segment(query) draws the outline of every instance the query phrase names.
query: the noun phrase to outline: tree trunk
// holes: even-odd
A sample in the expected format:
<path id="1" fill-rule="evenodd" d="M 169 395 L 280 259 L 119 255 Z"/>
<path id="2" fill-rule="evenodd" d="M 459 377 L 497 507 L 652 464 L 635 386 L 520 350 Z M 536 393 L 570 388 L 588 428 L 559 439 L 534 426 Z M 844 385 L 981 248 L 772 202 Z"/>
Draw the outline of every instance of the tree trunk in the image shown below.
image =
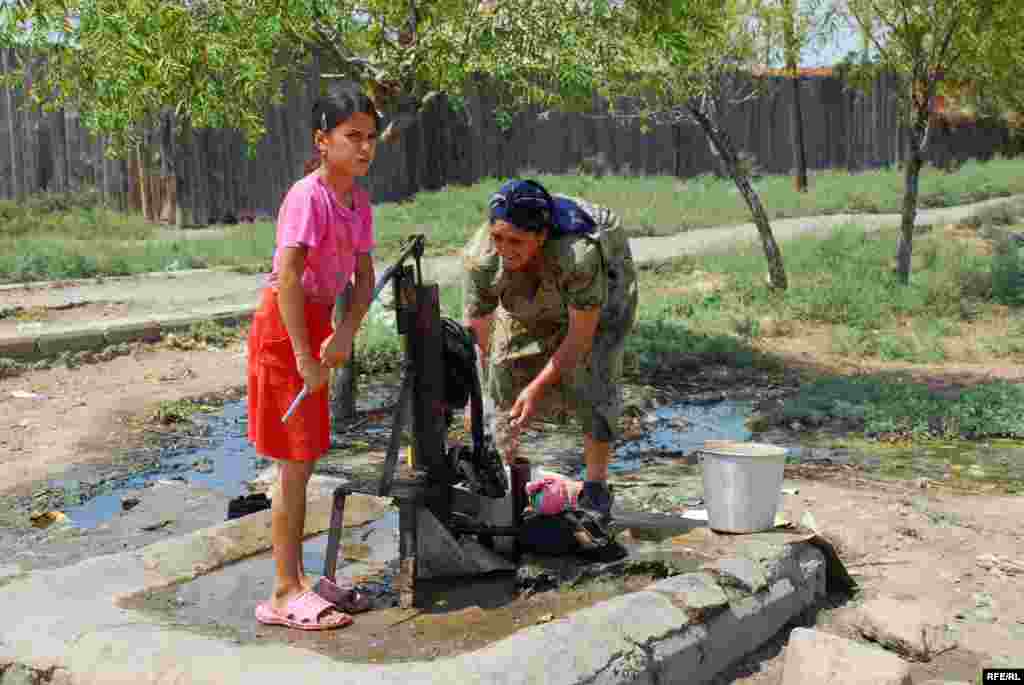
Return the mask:
<path id="1" fill-rule="evenodd" d="M 780 249 L 773 235 L 769 219 L 757 193 L 740 167 L 738 157 L 726 132 L 715 125 L 708 116 L 694 105 L 690 110 L 692 116 L 699 124 L 712 145 L 717 151 L 722 164 L 742 195 L 750 210 L 762 242 L 769 269 L 769 286 L 773 289 L 783 291 L 789 286 Z"/>
<path id="2" fill-rule="evenodd" d="M 148 156 L 145 142 L 141 142 L 136 145 L 136 150 L 141 211 L 144 220 L 149 221 L 153 221 L 152 208 L 152 197 L 150 185 L 150 177 L 148 165 Z"/>
<path id="3" fill-rule="evenodd" d="M 353 345 L 353 352 L 348 364 L 332 373 L 331 384 L 331 421 L 335 431 L 342 422 L 355 418 L 356 414 L 357 381 L 358 373 L 356 366 L 355 350 Z M 336 330 L 350 310 L 354 289 L 350 282 L 336 300 L 333 312 L 333 324 Z"/>
<path id="4" fill-rule="evenodd" d="M 159 116 L 160 190 L 161 202 L 158 212 L 161 224 L 176 224 L 177 188 L 176 183 L 174 149 L 174 127 L 171 113 L 166 111 Z"/>
<path id="5" fill-rule="evenodd" d="M 797 192 L 807 192 L 807 169 L 802 111 L 799 66 L 799 50 L 796 37 L 796 8 L 792 1 L 787 1 L 785 6 L 786 12 L 784 32 L 785 49 L 787 68 L 792 85 L 793 92 L 792 123 L 793 129 L 794 161 L 794 181 Z"/>
<path id="6" fill-rule="evenodd" d="M 929 141 L 930 129 L 930 115 L 931 97 L 935 87 L 935 82 L 929 81 L 925 86 L 925 92 L 916 98 L 913 90 L 911 102 L 915 103 L 915 116 L 904 173 L 904 193 L 900 234 L 897 247 L 896 270 L 898 282 L 904 285 L 909 285 L 912 256 L 912 247 L 918 200 L 920 171 L 923 165 L 923 157 Z"/>
<path id="7" fill-rule="evenodd" d="M 912 247 L 916 216 L 919 190 L 919 177 L 922 164 L 922 150 L 919 144 L 921 136 L 916 134 L 910 143 L 911 147 L 904 170 L 904 195 L 901 222 L 901 227 L 896 256 L 897 266 L 896 270 L 898 281 L 904 285 L 909 284 L 912 254 Z"/>

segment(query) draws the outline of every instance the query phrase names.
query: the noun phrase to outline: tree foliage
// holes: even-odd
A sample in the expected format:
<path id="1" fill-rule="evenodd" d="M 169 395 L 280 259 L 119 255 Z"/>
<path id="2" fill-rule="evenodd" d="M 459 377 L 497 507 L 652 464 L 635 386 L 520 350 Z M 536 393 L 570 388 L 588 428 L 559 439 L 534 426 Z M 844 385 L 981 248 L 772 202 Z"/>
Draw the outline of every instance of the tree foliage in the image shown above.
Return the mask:
<path id="1" fill-rule="evenodd" d="M 600 10 L 568 2 L 527 0 L 499 8 L 492 18 L 481 17 L 476 0 L 96 0 L 35 0 L 0 7 L 0 44 L 31 49 L 46 56 L 46 69 L 32 86 L 33 101 L 51 108 L 74 104 L 91 130 L 113 136 L 117 144 L 134 137 L 140 124 L 151 123 L 164 111 L 171 110 L 194 127 L 228 127 L 242 130 L 253 143 L 265 134 L 263 118 L 266 106 L 281 101 L 282 87 L 316 57 L 324 74 L 362 82 L 385 109 L 407 111 L 436 90 L 461 95 L 469 74 L 482 68 L 511 86 L 520 102 L 538 98 L 536 74 L 551 75 L 545 60 L 553 34 L 550 25 L 564 25 Z M 585 69 L 563 61 L 564 71 L 554 75 L 563 89 L 578 92 L 587 85 Z M 582 56 L 583 45 L 570 43 L 568 49 Z"/>
<path id="2" fill-rule="evenodd" d="M 839 7 L 865 38 L 873 54 L 872 58 L 850 63 L 850 75 L 863 86 L 881 71 L 895 74 L 902 82 L 899 96 L 903 123 L 911 131 L 905 163 L 905 192 L 900 241 L 897 250 L 897 275 L 902 283 L 909 282 L 914 222 L 916 217 L 919 174 L 932 131 L 934 98 L 950 89 L 962 91 L 966 86 L 983 100 L 1000 108 L 1019 107 L 1022 102 L 1019 85 L 1024 68 L 1024 15 L 1017 0 L 843 0 Z"/>

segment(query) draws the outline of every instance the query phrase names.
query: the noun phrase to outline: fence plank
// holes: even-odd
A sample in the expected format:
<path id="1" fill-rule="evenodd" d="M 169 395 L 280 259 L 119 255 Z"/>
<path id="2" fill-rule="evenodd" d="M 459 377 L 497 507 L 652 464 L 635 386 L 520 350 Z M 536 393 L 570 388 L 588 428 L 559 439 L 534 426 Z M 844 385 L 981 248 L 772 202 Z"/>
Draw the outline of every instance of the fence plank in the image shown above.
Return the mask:
<path id="1" fill-rule="evenodd" d="M 636 123 L 621 125 L 606 117 L 607 104 L 595 95 L 590 113 L 552 113 L 548 120 L 538 120 L 536 106 L 517 113 L 509 130 L 502 132 L 494 116 L 500 89 L 483 77 L 475 77 L 467 88 L 465 113 L 456 111 L 445 98 L 438 98 L 395 144 L 382 144 L 366 182 L 375 202 L 401 200 L 421 190 L 435 190 L 451 184 L 470 184 L 487 177 L 507 177 L 531 170 L 543 173 L 571 173 L 586 158 L 602 155 L 610 170 L 687 177 L 716 170 L 716 162 L 701 131 L 691 124 L 657 126 L 645 135 Z M 248 159 L 240 134 L 233 131 L 201 131 L 173 146 L 182 181 L 172 190 L 170 181 L 160 183 L 153 169 L 153 214 L 166 221 L 174 208 L 158 208 L 160 197 L 187 210 L 194 226 L 253 211 L 273 216 L 286 190 L 299 177 L 310 150 L 308 113 L 320 87 L 316 66 L 285 87 L 283 104 L 266 109 L 265 118 L 268 134 Z M 67 190 L 94 184 L 112 207 L 134 206 L 140 176 L 123 161 L 104 160 L 104 143 L 87 135 L 74 109 L 44 117 L 21 108 L 23 93 L 12 89 L 0 95 L 0 172 L 0 197 L 19 197 L 42 189 Z M 899 80 L 892 74 L 880 76 L 869 94 L 849 90 L 836 78 L 807 78 L 803 84 L 805 140 L 810 168 L 844 167 L 852 171 L 900 162 L 907 136 L 897 120 Z M 791 123 L 792 90 L 782 77 L 767 82 L 764 94 L 727 112 L 724 125 L 740 149 L 751 154 L 764 171 L 788 174 L 793 164 Z M 938 131 L 927 157 L 933 165 L 973 158 L 987 159 L 1010 143 L 1004 127 L 976 125 Z M 11 50 L 0 51 L 2 69 L 23 68 Z"/>
<path id="2" fill-rule="evenodd" d="M 5 198 L 18 200 L 21 196 L 21 184 L 15 172 L 18 168 L 16 137 L 17 126 L 14 109 L 14 94 L 13 89 L 4 89 L 3 101 L 0 105 L 0 155 L 0 168 L 3 172 L 2 184 L 0 184 L 0 193 Z M 0 48 L 0 74 L 6 75 L 14 68 L 9 63 L 9 51 L 5 48 Z"/>
<path id="3" fill-rule="evenodd" d="M 52 113 L 50 117 L 51 145 L 53 152 L 54 173 L 53 178 L 53 189 L 59 192 L 66 192 L 69 188 L 68 153 L 66 132 L 65 112 L 62 108 Z"/>
<path id="4" fill-rule="evenodd" d="M 28 93 L 33 84 L 33 77 L 34 67 L 32 58 L 28 56 L 25 60 L 26 86 L 22 100 L 22 134 L 19 141 L 22 148 L 22 161 L 23 183 L 26 195 L 40 191 L 38 172 L 38 149 L 39 135 L 36 110 L 31 106 Z"/>

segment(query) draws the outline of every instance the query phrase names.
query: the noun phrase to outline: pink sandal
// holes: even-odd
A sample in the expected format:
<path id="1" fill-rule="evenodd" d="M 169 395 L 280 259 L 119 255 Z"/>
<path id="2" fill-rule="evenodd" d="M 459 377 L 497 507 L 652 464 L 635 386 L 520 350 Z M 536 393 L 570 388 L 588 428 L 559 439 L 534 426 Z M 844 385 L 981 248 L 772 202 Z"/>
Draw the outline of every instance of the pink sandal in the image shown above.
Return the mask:
<path id="1" fill-rule="evenodd" d="M 340 620 L 336 623 L 321 623 L 320 618 L 329 610 L 336 610 L 334 605 L 311 590 L 302 593 L 293 598 L 287 605 L 284 612 L 279 612 L 272 608 L 268 602 L 260 603 L 255 610 L 256 620 L 265 625 L 280 625 L 296 629 L 309 631 L 326 630 L 347 627 L 353 623 L 353 619 L 346 613 L 340 613 Z"/>
<path id="2" fill-rule="evenodd" d="M 340 585 L 323 576 L 319 579 L 315 587 L 316 593 L 345 613 L 352 614 L 362 613 L 370 609 L 370 597 L 356 590 L 352 584 L 348 583 Z"/>

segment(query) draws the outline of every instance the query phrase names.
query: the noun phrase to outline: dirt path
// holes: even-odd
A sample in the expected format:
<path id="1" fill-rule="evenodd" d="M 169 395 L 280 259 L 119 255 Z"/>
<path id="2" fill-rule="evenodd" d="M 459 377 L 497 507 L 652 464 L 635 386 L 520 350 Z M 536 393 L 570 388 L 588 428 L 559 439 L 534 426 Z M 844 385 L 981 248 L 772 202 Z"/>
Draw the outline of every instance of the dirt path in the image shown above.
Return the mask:
<path id="1" fill-rule="evenodd" d="M 25 373 L 16 377 L 0 380 L 0 495 L 20 495 L 40 481 L 57 478 L 72 465 L 114 461 L 124 449 L 143 442 L 146 430 L 134 420 L 150 415 L 161 402 L 222 392 L 245 384 L 245 359 L 243 346 L 237 343 L 224 350 L 178 350 L 165 345 L 137 345 L 132 354 L 101 363 L 84 365 L 74 369 L 61 367 Z M 40 396 L 36 398 L 17 397 L 14 393 Z"/>
<path id="2" fill-rule="evenodd" d="M 1024 497 L 991 497 L 954 494 L 933 489 L 923 490 L 909 483 L 882 483 L 862 480 L 844 469 L 803 469 L 803 474 L 814 474 L 814 478 L 794 478 L 800 492 L 786 498 L 784 515 L 791 520 L 799 520 L 806 510 L 812 513 L 821 530 L 838 541 L 839 554 L 863 590 L 864 600 L 883 595 L 938 608 L 959 633 L 959 646 L 927 663 L 913 665 L 912 675 L 915 685 L 933 678 L 974 682 L 983 666 L 991 666 L 1001 658 L 1017 668 L 1024 664 L 1024 593 L 1020 592 L 1022 577 L 992 572 L 980 558 L 987 554 L 1024 561 L 1024 539 L 1019 522 L 1024 519 Z M 719 680 L 717 685 L 778 685 L 782 680 L 786 644 L 782 634 Z M 857 637 L 849 626 L 856 603 L 819 612 L 815 628 L 850 637 Z M 992 604 L 987 617 L 984 604 Z"/>

